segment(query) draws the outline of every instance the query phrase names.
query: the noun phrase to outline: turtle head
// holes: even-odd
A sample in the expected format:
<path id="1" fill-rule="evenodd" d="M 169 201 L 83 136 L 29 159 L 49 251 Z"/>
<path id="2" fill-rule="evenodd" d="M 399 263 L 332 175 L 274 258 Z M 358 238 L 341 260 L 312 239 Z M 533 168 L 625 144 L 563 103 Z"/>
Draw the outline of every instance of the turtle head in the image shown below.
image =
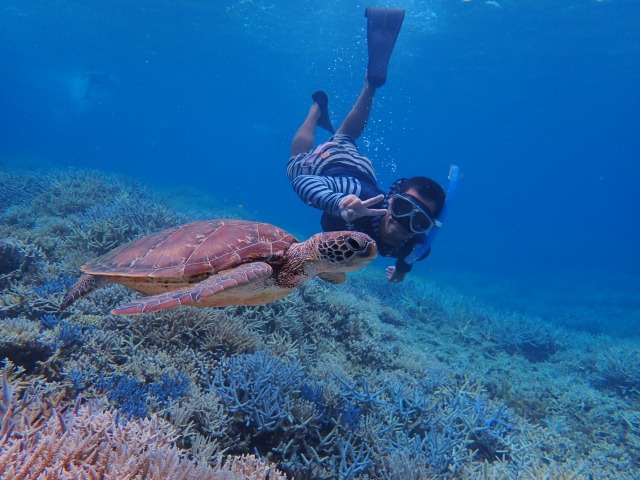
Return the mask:
<path id="1" fill-rule="evenodd" d="M 285 261 L 278 271 L 276 282 L 279 286 L 286 288 L 295 288 L 311 277 L 317 276 L 323 280 L 335 284 L 346 282 L 346 272 L 354 271 L 364 267 L 377 257 L 377 247 L 375 241 L 365 233 L 345 231 L 317 233 L 306 241 L 291 244 L 285 256 Z"/>
<path id="2" fill-rule="evenodd" d="M 352 231 L 322 232 L 306 240 L 317 256 L 317 261 L 313 262 L 316 269 L 315 273 L 350 272 L 363 268 L 376 258 L 378 251 L 375 241 L 369 235 L 359 232 Z"/>

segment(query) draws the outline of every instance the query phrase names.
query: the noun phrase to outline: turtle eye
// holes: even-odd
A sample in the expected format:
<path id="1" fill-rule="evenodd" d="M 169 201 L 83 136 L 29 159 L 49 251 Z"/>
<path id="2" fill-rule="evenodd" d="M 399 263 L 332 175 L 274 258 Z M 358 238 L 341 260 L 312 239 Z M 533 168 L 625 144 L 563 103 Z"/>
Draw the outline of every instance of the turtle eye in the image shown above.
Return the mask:
<path id="1" fill-rule="evenodd" d="M 356 251 L 361 251 L 365 249 L 365 245 L 364 245 L 355 238 L 351 237 L 347 239 L 347 242 L 350 248 Z"/>

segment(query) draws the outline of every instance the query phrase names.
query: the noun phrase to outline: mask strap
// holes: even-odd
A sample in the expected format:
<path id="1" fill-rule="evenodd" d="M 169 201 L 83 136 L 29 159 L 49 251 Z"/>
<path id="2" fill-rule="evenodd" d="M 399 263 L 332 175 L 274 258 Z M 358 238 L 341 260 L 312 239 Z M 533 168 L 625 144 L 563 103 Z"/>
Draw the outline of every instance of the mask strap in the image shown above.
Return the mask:
<path id="1" fill-rule="evenodd" d="M 402 184 L 408 179 L 404 178 L 400 178 L 391 184 L 388 194 L 389 197 L 400 192 Z"/>

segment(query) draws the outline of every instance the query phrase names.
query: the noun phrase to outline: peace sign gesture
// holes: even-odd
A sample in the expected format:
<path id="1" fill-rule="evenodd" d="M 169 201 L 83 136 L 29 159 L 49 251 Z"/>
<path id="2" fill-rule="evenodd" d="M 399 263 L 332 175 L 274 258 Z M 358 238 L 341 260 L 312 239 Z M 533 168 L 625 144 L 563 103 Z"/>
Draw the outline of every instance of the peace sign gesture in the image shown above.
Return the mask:
<path id="1" fill-rule="evenodd" d="M 339 207 L 341 218 L 346 222 L 350 223 L 361 217 L 368 216 L 374 216 L 383 215 L 388 211 L 385 209 L 379 209 L 369 208 L 370 206 L 380 202 L 384 199 L 384 195 L 382 194 L 367 200 L 362 200 L 355 195 L 351 194 L 346 196 L 339 202 Z"/>

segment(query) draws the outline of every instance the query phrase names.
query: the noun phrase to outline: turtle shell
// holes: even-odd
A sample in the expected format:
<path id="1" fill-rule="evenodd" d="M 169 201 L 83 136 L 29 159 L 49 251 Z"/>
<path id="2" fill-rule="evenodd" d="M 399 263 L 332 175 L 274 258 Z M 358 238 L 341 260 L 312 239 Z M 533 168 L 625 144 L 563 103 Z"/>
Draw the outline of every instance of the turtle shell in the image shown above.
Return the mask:
<path id="1" fill-rule="evenodd" d="M 237 220 L 206 220 L 178 226 L 146 236 L 123 245 L 83 266 L 82 271 L 88 274 L 108 277 L 155 278 L 190 278 L 204 276 L 248 262 L 259 261 L 276 264 L 281 260 L 291 244 L 299 242 L 296 238 L 284 230 L 266 223 Z"/>

